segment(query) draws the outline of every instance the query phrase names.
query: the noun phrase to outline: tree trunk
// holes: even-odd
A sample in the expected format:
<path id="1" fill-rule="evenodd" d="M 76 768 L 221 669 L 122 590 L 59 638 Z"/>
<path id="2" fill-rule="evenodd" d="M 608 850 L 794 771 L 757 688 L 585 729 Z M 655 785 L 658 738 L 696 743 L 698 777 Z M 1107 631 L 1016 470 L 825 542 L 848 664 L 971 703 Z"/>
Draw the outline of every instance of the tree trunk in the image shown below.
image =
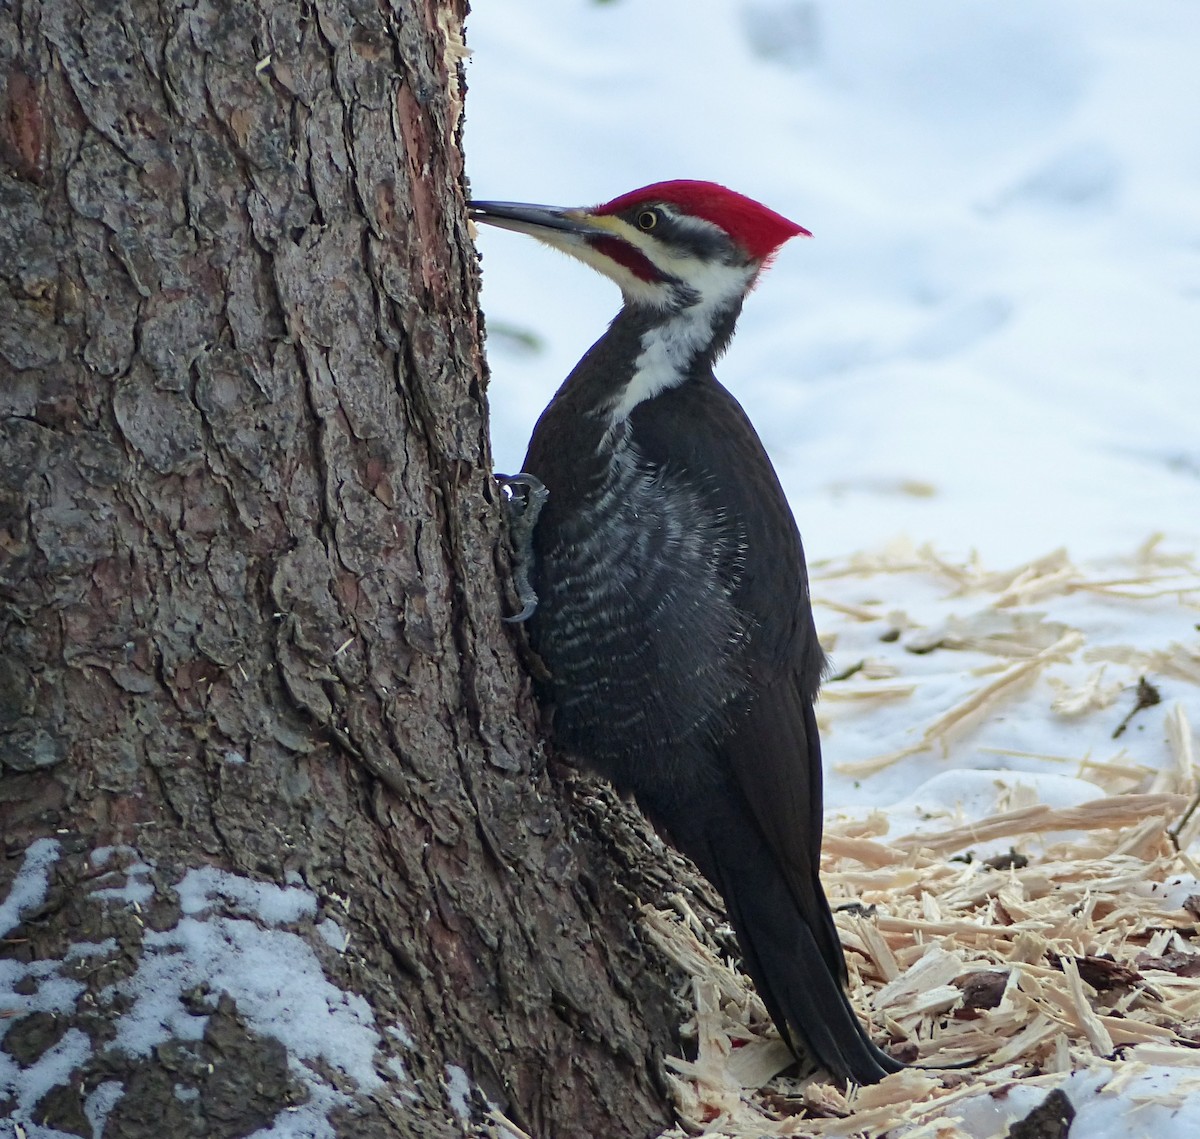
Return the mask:
<path id="1" fill-rule="evenodd" d="M 150 1137 L 277 1135 L 458 1135 L 481 1128 L 492 1106 L 535 1136 L 650 1136 L 670 1122 L 659 1058 L 670 1040 L 672 978 L 638 933 L 635 902 L 668 884 L 661 847 L 618 803 L 575 780 L 550 780 L 538 747 L 533 706 L 504 625 L 506 556 L 489 466 L 475 266 L 464 221 L 460 146 L 462 4 L 340 0 L 21 0 L 0 9 L 0 587 L 3 598 L 0 715 L 0 1114 L 35 1135 Z"/>

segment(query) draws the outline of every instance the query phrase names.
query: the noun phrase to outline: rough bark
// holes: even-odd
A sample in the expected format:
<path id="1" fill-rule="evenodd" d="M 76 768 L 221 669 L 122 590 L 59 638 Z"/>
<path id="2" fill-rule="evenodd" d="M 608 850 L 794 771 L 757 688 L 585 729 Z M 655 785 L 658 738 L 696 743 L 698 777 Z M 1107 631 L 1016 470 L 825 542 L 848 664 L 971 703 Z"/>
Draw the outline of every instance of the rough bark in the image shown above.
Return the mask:
<path id="1" fill-rule="evenodd" d="M 464 220 L 460 147 L 459 6 L 352 0 L 21 0 L 0 10 L 0 732 L 0 1033 L 0 1113 L 36 1135 L 239 1136 L 309 1120 L 311 1135 L 452 1135 L 481 1126 L 490 1102 L 535 1136 L 650 1135 L 669 1123 L 659 1057 L 669 1038 L 671 980 L 637 934 L 636 897 L 664 887 L 660 847 L 608 797 L 565 792 L 544 770 L 530 697 L 503 626 L 503 546 L 489 469 L 475 268 Z M 593 823 L 597 810 L 623 835 L 618 849 Z"/>

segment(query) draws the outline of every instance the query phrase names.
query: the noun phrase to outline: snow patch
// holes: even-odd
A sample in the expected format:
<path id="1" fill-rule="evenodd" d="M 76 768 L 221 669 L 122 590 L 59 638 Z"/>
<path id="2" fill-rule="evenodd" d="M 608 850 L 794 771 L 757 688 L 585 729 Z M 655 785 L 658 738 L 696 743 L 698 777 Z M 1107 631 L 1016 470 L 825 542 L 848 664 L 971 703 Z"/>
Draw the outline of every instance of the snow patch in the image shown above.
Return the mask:
<path id="1" fill-rule="evenodd" d="M 315 917 L 318 901 L 310 891 L 293 885 L 282 887 L 208 867 L 191 868 L 175 887 L 183 914 L 173 929 L 145 931 L 135 974 L 100 990 L 98 1003 L 113 1007 L 111 1048 L 142 1058 L 170 1039 L 199 1040 L 209 1017 L 185 1008 L 184 997 L 197 991 L 231 996 L 251 1032 L 275 1038 L 287 1048 L 289 1069 L 308 1091 L 309 1101 L 280 1113 L 271 1126 L 256 1133 L 258 1139 L 335 1139 L 328 1114 L 351 1099 L 317 1073 L 322 1066 L 338 1070 L 367 1093 L 384 1085 L 375 1065 L 381 1038 L 370 1007 L 361 996 L 341 990 L 327 979 L 318 958 L 302 934 L 286 927 Z M 29 1012 L 73 1014 L 87 986 L 63 973 L 66 962 L 100 961 L 119 954 L 117 939 L 69 945 L 62 960 L 0 961 L 0 1007 L 18 1014 L 0 1019 L 0 1039 Z M 87 1034 L 74 1028 L 25 1068 L 0 1048 L 0 1097 L 13 1101 L 12 1119 L 23 1124 L 30 1138 L 54 1139 L 58 1133 L 32 1124 L 31 1113 L 50 1088 L 65 1083 L 94 1056 Z M 45 838 L 31 845 L 0 912 L 5 933 L 20 922 L 22 914 L 46 900 L 49 868 L 58 856 L 58 843 Z M 142 906 L 154 896 L 153 866 L 137 860 L 105 875 L 125 874 L 123 886 L 95 886 L 88 896 L 106 905 Z M 123 1093 L 123 1084 L 108 1080 L 92 1090 L 84 1110 L 96 1136 Z M 328 919 L 315 927 L 328 944 L 345 949 L 345 934 Z M 102 848 L 92 854 L 91 864 L 103 870 L 118 852 L 135 858 L 129 848 Z M 411 1036 L 393 1026 L 392 1035 L 411 1046 Z M 181 1087 L 184 1099 L 196 1091 Z"/>
<path id="2" fill-rule="evenodd" d="M 361 996 L 344 992 L 327 981 L 314 951 L 297 932 L 261 928 L 258 921 L 274 925 L 296 921 L 315 913 L 316 897 L 295 887 L 283 888 L 206 867 L 189 870 L 177 888 L 185 915 L 172 930 L 146 932 L 141 960 L 134 976 L 103 991 L 102 997 L 111 1001 L 119 995 L 132 1004 L 117 1020 L 113 1046 L 142 1057 L 170 1038 L 201 1039 L 208 1019 L 186 1009 L 181 997 L 198 985 L 232 996 L 251 1030 L 279 1039 L 294 1059 L 322 1060 L 352 1077 L 363 1090 L 374 1090 L 381 1082 L 373 1063 L 379 1039 L 369 1005 Z M 206 914 L 220 902 L 231 904 L 255 920 Z"/>
<path id="3" fill-rule="evenodd" d="M 387 1027 L 386 1032 L 400 1042 L 405 1048 L 410 1049 L 415 1047 L 415 1041 L 411 1034 L 403 1024 L 398 1022 Z"/>
<path id="4" fill-rule="evenodd" d="M 0 1007 L 16 1011 L 19 1017 L 33 1012 L 58 1013 L 71 1011 L 86 987 L 82 982 L 63 976 L 59 973 L 60 963 L 53 961 L 37 961 L 25 964 L 10 959 L 0 961 Z M 0 1017 L 0 1039 L 1 1041 L 18 1017 Z M 17 992 L 15 987 L 19 981 L 25 989 L 35 982 L 37 986 L 33 993 Z M 0 1054 L 0 1079 L 2 1079 L 4 1059 Z"/>
<path id="5" fill-rule="evenodd" d="M 97 888 L 91 891 L 91 898 L 104 899 L 138 907 L 148 904 L 155 894 L 155 887 L 147 878 L 153 868 L 145 862 L 135 861 L 120 869 L 109 872 L 104 878 L 117 874 L 124 874 L 127 880 L 123 885 Z M 107 856 L 99 861 L 94 853 L 92 859 L 93 863 L 102 866 L 107 864 L 112 853 L 128 852 L 129 848 L 104 848 Z"/>
<path id="6" fill-rule="evenodd" d="M 297 922 L 316 913 L 316 897 L 306 890 L 294 887 L 282 888 L 272 884 L 240 876 L 211 867 L 190 869 L 176 887 L 183 913 L 191 915 L 202 913 L 215 907 L 220 900 L 235 911 L 273 925 Z"/>
<path id="7" fill-rule="evenodd" d="M 462 1067 L 448 1063 L 445 1067 L 445 1085 L 451 1109 L 458 1118 L 465 1123 L 470 1123 L 471 1113 L 469 1102 L 471 1091 L 471 1085 L 468 1075 Z"/>
<path id="8" fill-rule="evenodd" d="M 99 942 L 82 942 L 74 943 L 67 948 L 66 959 L 71 960 L 82 958 L 109 956 L 117 951 L 118 945 L 116 939 L 111 937 Z"/>
<path id="9" fill-rule="evenodd" d="M 49 870 L 59 857 L 59 844 L 54 840 L 45 838 L 34 841 L 25 852 L 21 867 L 18 871 L 7 896 L 0 904 L 0 937 L 5 936 L 20 923 L 23 912 L 43 903 L 47 894 L 49 882 Z"/>
<path id="10" fill-rule="evenodd" d="M 314 925 L 315 930 L 329 946 L 339 953 L 344 953 L 349 945 L 349 936 L 333 919 L 326 919 Z"/>
<path id="11" fill-rule="evenodd" d="M 124 1093 L 124 1084 L 119 1081 L 104 1081 L 95 1088 L 84 1102 L 84 1114 L 93 1129 L 93 1136 L 98 1137 L 103 1135 L 105 1125 L 111 1112 Z"/>
<path id="12" fill-rule="evenodd" d="M 69 1028 L 63 1037 L 27 1066 L 21 1069 L 6 1052 L 0 1051 L 0 1098 L 10 1098 L 15 1102 L 10 1117 L 15 1121 L 28 1121 L 35 1106 L 54 1087 L 69 1083 L 71 1074 L 87 1061 L 92 1052 L 91 1043 L 87 1036 L 77 1028 Z"/>

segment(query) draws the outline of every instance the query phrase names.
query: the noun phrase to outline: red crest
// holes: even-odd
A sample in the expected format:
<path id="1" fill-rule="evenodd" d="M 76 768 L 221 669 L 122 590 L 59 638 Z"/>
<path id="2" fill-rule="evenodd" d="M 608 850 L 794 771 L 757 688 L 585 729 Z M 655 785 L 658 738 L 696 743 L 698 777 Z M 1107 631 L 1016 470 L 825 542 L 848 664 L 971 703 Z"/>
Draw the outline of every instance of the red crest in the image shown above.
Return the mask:
<path id="1" fill-rule="evenodd" d="M 622 195 L 596 208 L 595 213 L 607 215 L 619 213 L 638 206 L 659 203 L 675 206 L 683 213 L 704 219 L 720 227 L 755 259 L 765 260 L 791 237 L 812 235 L 808 230 L 752 199 L 714 183 L 690 180 L 674 180 L 657 183 Z"/>

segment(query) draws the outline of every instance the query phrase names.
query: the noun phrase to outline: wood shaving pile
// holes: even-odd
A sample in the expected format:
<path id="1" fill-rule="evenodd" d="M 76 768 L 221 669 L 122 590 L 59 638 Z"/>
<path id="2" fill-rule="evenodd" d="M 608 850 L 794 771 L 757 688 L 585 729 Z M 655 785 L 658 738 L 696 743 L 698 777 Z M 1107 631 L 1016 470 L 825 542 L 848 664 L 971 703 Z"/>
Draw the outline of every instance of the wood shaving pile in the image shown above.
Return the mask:
<path id="1" fill-rule="evenodd" d="M 790 1061 L 750 983 L 717 955 L 708 936 L 681 900 L 677 912 L 645 910 L 649 934 L 690 978 L 696 1015 L 683 1034 L 694 1042 L 694 1059 L 669 1059 L 679 1126 L 663 1136 L 904 1136 L 908 1139 L 975 1139 L 955 1110 L 976 1096 L 1001 1100 L 1014 1086 L 1053 1089 L 1071 1072 L 1089 1070 L 1113 1096 L 1154 1066 L 1186 1070 L 1152 1101 L 1173 1107 L 1200 1090 L 1200 870 L 1189 853 L 1200 831 L 1193 735 L 1184 703 L 1175 703 L 1164 722 L 1171 762 L 1154 767 L 1127 761 L 1086 775 L 1111 794 L 1068 808 L 1025 803 L 979 822 L 930 833 L 891 836 L 884 812 L 826 826 L 824 878 L 847 952 L 851 999 L 879 1042 L 915 1065 L 871 1088 L 841 1089 L 820 1074 L 780 1076 Z M 966 594 L 991 594 L 981 618 L 915 633 L 941 645 L 950 640 L 1006 659 L 1000 672 L 981 678 L 977 693 L 926 727 L 918 748 L 964 746 L 962 728 L 1005 701 L 1011 716 L 1023 682 L 1052 660 L 1083 650 L 1078 631 L 1040 615 L 1005 611 L 1033 600 L 1044 607 L 1055 598 L 1086 590 L 1133 605 L 1168 595 L 1200 609 L 1200 571 L 1189 559 L 1167 558 L 1148 543 L 1130 573 L 1102 577 L 1076 568 L 1060 553 L 1003 576 L 945 563 L 926 550 L 896 558 L 861 559 L 831 573 L 929 573 Z M 1160 650 L 1107 646 L 1102 655 L 1200 686 L 1200 637 Z M 1100 679 L 1057 697 L 1054 712 L 1067 717 L 1114 702 Z M 880 700 L 904 700 L 912 688 L 901 675 L 862 677 Z M 996 839 L 1013 845 L 1013 857 L 982 861 L 965 853 Z M 909 748 L 861 766 L 866 774 L 918 749 Z M 880 619 L 874 608 L 850 619 Z"/>
<path id="2" fill-rule="evenodd" d="M 898 633 L 906 633 L 906 649 L 915 654 L 942 648 L 983 653 L 996 658 L 996 667 L 981 675 L 982 682 L 971 694 L 923 726 L 921 737 L 907 746 L 859 762 L 837 765 L 841 773 L 860 777 L 876 773 L 907 757 L 936 747 L 946 754 L 980 721 L 1027 695 L 1031 685 L 1053 665 L 1075 660 L 1090 667 L 1086 682 L 1071 688 L 1051 679 L 1059 689 L 1052 707 L 1058 715 L 1074 716 L 1108 707 L 1118 699 L 1122 686 L 1105 673 L 1108 666 L 1121 666 L 1200 687 L 1200 637 L 1155 647 L 1120 644 L 1088 645 L 1082 631 L 1046 614 L 1057 603 L 1079 594 L 1131 606 L 1165 600 L 1200 609 L 1200 567 L 1193 556 L 1165 553 L 1156 535 L 1113 573 L 1074 565 L 1063 549 L 1003 574 L 985 570 L 975 562 L 955 566 L 927 546 L 916 549 L 900 543 L 879 554 L 855 556 L 840 563 L 813 567 L 814 603 L 859 623 L 888 619 Z M 919 629 L 905 612 L 890 612 L 884 602 L 848 605 L 822 593 L 822 584 L 849 579 L 879 579 L 919 576 L 937 583 L 949 595 L 975 604 L 967 617 L 954 617 L 937 628 Z M 824 704 L 891 701 L 912 696 L 915 685 L 880 673 L 880 662 L 865 661 L 859 671 L 864 683 L 825 687 L 821 698 Z M 883 597 L 893 593 L 884 579 L 879 589 Z"/>

